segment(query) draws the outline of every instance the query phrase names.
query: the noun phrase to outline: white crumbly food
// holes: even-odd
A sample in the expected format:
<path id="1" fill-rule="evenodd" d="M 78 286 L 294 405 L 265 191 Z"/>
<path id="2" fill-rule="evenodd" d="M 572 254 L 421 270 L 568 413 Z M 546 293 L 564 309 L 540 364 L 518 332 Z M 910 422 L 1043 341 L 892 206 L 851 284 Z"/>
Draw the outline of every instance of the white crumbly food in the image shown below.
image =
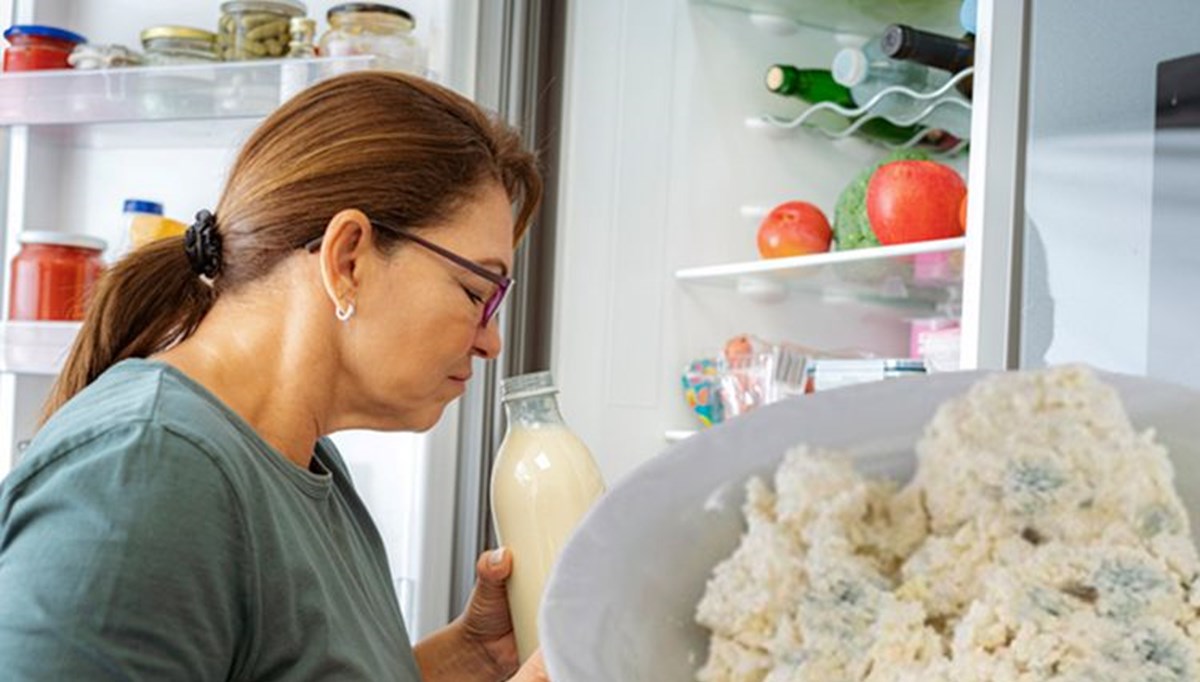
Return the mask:
<path id="1" fill-rule="evenodd" d="M 697 611 L 697 621 L 712 632 L 709 659 L 696 678 L 702 682 L 1176 682 L 1200 680 L 1200 564 L 1166 451 L 1149 432 L 1135 431 L 1115 391 L 1082 366 L 991 376 L 940 408 L 916 446 L 918 471 L 907 487 L 867 480 L 855 471 L 844 453 L 798 447 L 785 455 L 771 486 L 757 478 L 747 484 L 747 530 L 734 554 L 715 569 Z"/>

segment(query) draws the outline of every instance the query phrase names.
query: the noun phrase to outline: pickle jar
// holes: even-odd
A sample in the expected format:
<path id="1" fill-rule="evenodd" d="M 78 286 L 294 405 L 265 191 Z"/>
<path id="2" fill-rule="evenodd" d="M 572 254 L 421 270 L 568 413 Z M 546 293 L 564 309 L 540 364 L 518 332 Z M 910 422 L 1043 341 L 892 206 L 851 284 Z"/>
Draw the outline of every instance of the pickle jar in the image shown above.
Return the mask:
<path id="1" fill-rule="evenodd" d="M 145 54 L 145 62 L 152 65 L 165 65 L 211 63 L 219 59 L 215 49 L 217 35 L 211 32 L 196 28 L 180 26 L 156 26 L 145 29 L 140 35 Z"/>
<path id="2" fill-rule="evenodd" d="M 303 3 L 295 0 L 232 0 L 222 3 L 217 42 L 219 55 L 224 59 L 230 61 L 240 60 L 281 58 L 286 56 L 290 39 L 289 23 L 292 18 L 305 15 L 307 9 Z"/>
<path id="3" fill-rule="evenodd" d="M 330 27 L 320 38 L 320 55 L 330 57 L 368 55 L 375 56 L 374 66 L 379 69 L 401 71 L 426 76 L 426 51 L 414 35 L 415 21 L 412 15 L 404 9 L 386 4 L 353 2 L 333 6 L 326 14 Z"/>

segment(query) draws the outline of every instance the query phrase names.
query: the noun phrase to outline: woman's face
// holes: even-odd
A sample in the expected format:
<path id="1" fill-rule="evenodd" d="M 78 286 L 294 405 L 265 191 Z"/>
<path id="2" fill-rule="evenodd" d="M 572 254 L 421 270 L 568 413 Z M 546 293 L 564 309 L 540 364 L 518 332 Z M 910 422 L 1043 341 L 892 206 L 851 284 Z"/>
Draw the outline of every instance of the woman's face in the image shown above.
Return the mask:
<path id="1" fill-rule="evenodd" d="M 480 325 L 484 303 L 498 285 L 417 243 L 402 241 L 397 249 L 385 256 L 372 249 L 366 250 L 354 298 L 356 313 L 341 329 L 343 364 L 349 371 L 351 395 L 346 397 L 356 406 L 354 420 L 366 428 L 424 431 L 435 425 L 447 404 L 462 394 L 471 375 L 473 357 L 494 358 L 500 351 L 501 341 L 495 317 L 485 327 Z M 502 187 L 490 184 L 445 224 L 415 232 L 420 237 L 500 275 L 509 275 L 512 267 L 514 225 L 510 200 Z"/>

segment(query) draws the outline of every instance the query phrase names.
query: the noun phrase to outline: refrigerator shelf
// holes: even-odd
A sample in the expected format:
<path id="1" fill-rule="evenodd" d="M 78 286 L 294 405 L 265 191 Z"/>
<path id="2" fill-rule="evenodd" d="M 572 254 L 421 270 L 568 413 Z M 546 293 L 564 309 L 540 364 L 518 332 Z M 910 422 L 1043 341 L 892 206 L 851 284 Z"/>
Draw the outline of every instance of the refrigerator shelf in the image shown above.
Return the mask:
<path id="1" fill-rule="evenodd" d="M 59 373 L 81 326 L 80 322 L 42 322 L 4 321 L 0 326 L 0 372 L 16 374 L 53 376 Z"/>
<path id="2" fill-rule="evenodd" d="M 664 440 L 667 442 L 672 444 L 680 442 L 695 435 L 699 432 L 695 430 L 669 430 L 664 433 Z"/>
<path id="3" fill-rule="evenodd" d="M 258 118 L 268 114 L 296 92 L 320 80 L 341 73 L 369 68 L 375 60 L 369 56 L 251 61 L 193 65 L 136 67 L 96 70 L 56 70 L 0 74 L 0 126 L 23 125 L 65 125 Z"/>
<path id="4" fill-rule="evenodd" d="M 846 301 L 872 304 L 901 309 L 936 309 L 957 300 L 961 294 L 962 262 L 965 237 L 910 243 L 855 250 L 682 269 L 674 274 L 683 283 L 734 289 L 748 298 L 760 302 L 777 302 L 792 294 L 815 295 L 828 302 Z"/>
<path id="5" fill-rule="evenodd" d="M 932 31 L 955 35 L 963 31 L 959 22 L 960 0 L 932 0 L 914 3 L 855 3 L 824 0 L 692 0 L 697 4 L 722 7 L 747 12 L 756 23 L 761 23 L 759 18 L 768 18 L 774 21 L 761 21 L 766 28 L 774 32 L 781 31 L 780 23 L 787 22 L 831 31 L 861 35 L 875 35 L 892 23 L 905 23 Z"/>
<path id="6" fill-rule="evenodd" d="M 796 117 L 789 119 L 768 115 L 747 118 L 746 127 L 753 130 L 786 131 L 802 128 L 816 132 L 832 139 L 844 139 L 854 134 L 870 120 L 881 118 L 900 126 L 919 124 L 939 108 L 958 108 L 970 111 L 971 103 L 955 94 L 955 85 L 974 74 L 974 68 L 968 68 L 956 74 L 942 86 L 930 92 L 921 92 L 899 85 L 885 88 L 858 108 L 847 108 L 831 102 L 822 102 L 809 107 Z M 880 108 L 898 100 L 924 103 L 916 114 L 906 116 L 882 116 Z M 913 147 L 925 137 L 927 130 L 922 131 L 899 145 L 883 145 L 893 149 Z M 951 148 L 937 153 L 941 155 L 952 156 L 967 148 L 969 140 L 961 140 Z"/>

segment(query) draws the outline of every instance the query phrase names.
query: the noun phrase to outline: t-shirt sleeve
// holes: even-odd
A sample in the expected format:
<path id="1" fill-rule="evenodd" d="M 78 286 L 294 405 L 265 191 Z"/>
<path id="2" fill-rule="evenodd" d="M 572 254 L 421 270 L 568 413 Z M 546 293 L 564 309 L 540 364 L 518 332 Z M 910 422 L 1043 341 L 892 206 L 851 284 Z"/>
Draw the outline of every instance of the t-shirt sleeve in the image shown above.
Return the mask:
<path id="1" fill-rule="evenodd" d="M 221 680 L 231 678 L 243 664 L 249 591 L 244 527 L 237 495 L 222 472 L 203 450 L 159 426 L 144 424 L 119 428 L 50 457 L 0 488 L 0 677 L 13 680 Z"/>

